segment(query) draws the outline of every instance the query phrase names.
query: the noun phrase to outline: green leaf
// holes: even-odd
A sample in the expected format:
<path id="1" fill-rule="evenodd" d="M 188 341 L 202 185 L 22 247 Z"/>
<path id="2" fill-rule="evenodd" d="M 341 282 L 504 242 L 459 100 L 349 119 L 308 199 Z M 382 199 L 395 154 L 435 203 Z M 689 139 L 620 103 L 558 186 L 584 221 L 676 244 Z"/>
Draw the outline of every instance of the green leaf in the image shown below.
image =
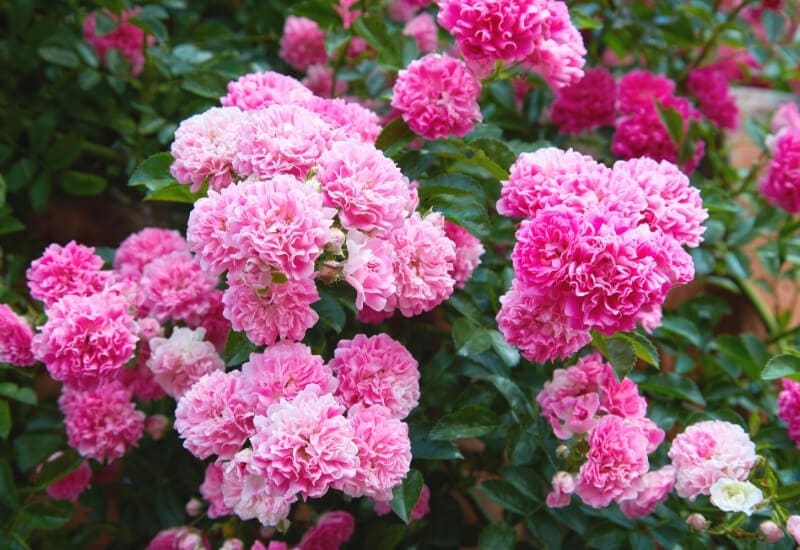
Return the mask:
<path id="1" fill-rule="evenodd" d="M 77 51 L 79 56 L 88 67 L 95 69 L 99 67 L 99 60 L 93 48 L 83 41 L 78 41 L 73 44 Z"/>
<path id="2" fill-rule="evenodd" d="M 726 360 L 737 367 L 742 369 L 752 379 L 757 380 L 761 375 L 761 366 L 764 362 L 763 360 L 759 362 L 753 357 L 741 336 L 737 335 L 726 334 L 718 337 L 714 342 L 720 354 L 719 359 L 721 363 Z"/>
<path id="3" fill-rule="evenodd" d="M 223 356 L 226 366 L 237 366 L 247 361 L 251 353 L 255 352 L 258 348 L 247 338 L 244 332 L 239 332 L 231 330 L 228 335 L 224 349 Z"/>
<path id="4" fill-rule="evenodd" d="M 541 500 L 541 488 L 538 482 L 537 477 L 541 474 L 530 466 L 511 466 L 503 469 L 503 479 L 513 486 L 529 499 L 537 502 Z"/>
<path id="5" fill-rule="evenodd" d="M 532 510 L 536 503 L 529 499 L 513 486 L 505 480 L 494 479 L 485 481 L 478 486 L 477 489 L 502 506 L 507 510 L 521 515 L 525 515 Z"/>
<path id="6" fill-rule="evenodd" d="M 693 322 L 686 318 L 670 316 L 663 319 L 659 330 L 663 330 L 683 338 L 698 348 L 703 348 L 703 342 L 700 335 L 700 330 Z"/>
<path id="7" fill-rule="evenodd" d="M 505 523 L 492 523 L 481 531 L 478 543 L 479 550 L 513 550 L 516 544 L 516 532 L 512 526 Z"/>
<path id="8" fill-rule="evenodd" d="M 473 178 L 465 174 L 442 174 L 434 177 L 422 180 L 419 189 L 419 194 L 422 199 L 426 199 L 438 195 L 464 195 L 476 197 L 481 197 L 485 195 L 485 191 L 479 182 Z"/>
<path id="9" fill-rule="evenodd" d="M 463 456 L 458 449 L 452 442 L 446 441 L 433 441 L 429 439 L 411 437 L 411 448 L 412 456 L 415 460 L 419 459 L 436 460 L 461 460 Z"/>
<path id="10" fill-rule="evenodd" d="M 638 333 L 618 333 L 613 338 L 623 340 L 631 344 L 636 357 L 641 360 L 650 365 L 659 368 L 660 364 L 658 350 L 648 337 Z"/>
<path id="11" fill-rule="evenodd" d="M 786 25 L 786 21 L 783 15 L 780 11 L 769 9 L 765 9 L 762 14 L 762 23 L 769 43 L 775 44 L 780 41 L 785 33 Z"/>
<path id="12" fill-rule="evenodd" d="M 75 451 L 70 449 L 54 460 L 45 462 L 42 467 L 34 479 L 34 483 L 38 491 L 43 489 L 69 474 L 80 466 L 83 460 Z"/>
<path id="13" fill-rule="evenodd" d="M 351 40 L 351 36 L 349 32 L 342 30 L 335 31 L 326 33 L 324 42 L 325 44 L 325 48 L 329 58 L 334 59 L 336 58 L 340 49 L 349 44 Z"/>
<path id="14" fill-rule="evenodd" d="M 110 15 L 106 12 L 101 10 L 95 13 L 95 28 L 98 36 L 103 36 L 112 32 L 117 28 L 117 21 Z M 121 6 L 119 10 L 112 10 L 115 11 L 121 11 Z"/>
<path id="15" fill-rule="evenodd" d="M 499 179 L 505 179 L 508 177 L 507 170 L 517 159 L 517 154 L 513 152 L 503 140 L 485 137 L 469 140 L 470 147 L 478 149 L 482 168 L 488 169 Z M 484 159 L 491 161 L 493 165 L 489 167 L 484 163 Z M 469 159 L 469 152 L 467 156 Z"/>
<path id="16" fill-rule="evenodd" d="M 767 362 L 761 375 L 762 380 L 774 380 L 786 377 L 790 377 L 794 379 L 800 379 L 800 357 L 792 354 L 780 354 L 773 357 Z"/>
<path id="17" fill-rule="evenodd" d="M 170 172 L 170 167 L 174 160 L 171 154 L 167 152 L 162 152 L 151 156 L 144 160 L 136 169 L 130 177 L 128 184 L 131 186 L 145 186 L 149 191 L 154 191 L 176 183 Z"/>
<path id="18" fill-rule="evenodd" d="M 111 247 L 95 246 L 95 253 L 104 260 L 104 264 L 106 269 L 110 269 L 113 263 L 116 253 L 116 249 Z"/>
<path id="19" fill-rule="evenodd" d="M 678 146 L 683 142 L 684 134 L 684 122 L 680 113 L 672 107 L 666 107 L 657 102 L 658 111 L 662 122 L 664 123 L 673 142 Z"/>
<path id="20" fill-rule="evenodd" d="M 312 19 L 316 21 L 323 27 L 334 28 L 341 27 L 341 19 L 339 15 L 333 11 L 331 2 L 327 0 L 304 0 L 300 2 L 286 4 L 289 8 L 289 12 L 295 15 L 304 16 Z"/>
<path id="21" fill-rule="evenodd" d="M 624 378 L 633 368 L 636 362 L 636 355 L 632 345 L 630 342 L 620 338 L 610 338 L 607 341 L 609 359 L 620 379 Z"/>
<path id="22" fill-rule="evenodd" d="M 521 388 L 510 379 L 502 376 L 492 375 L 487 378 L 506 399 L 517 422 L 526 425 L 532 422 L 536 415 L 529 398 Z"/>
<path id="23" fill-rule="evenodd" d="M 795 484 L 779 486 L 777 493 L 777 500 L 780 502 L 797 502 L 800 497 L 800 482 Z"/>
<path id="24" fill-rule="evenodd" d="M 107 181 L 102 177 L 92 174 L 74 171 L 66 171 L 59 176 L 58 183 L 64 190 L 73 195 L 80 196 L 92 196 L 97 195 L 103 192 L 107 186 Z"/>
<path id="25" fill-rule="evenodd" d="M 80 135 L 76 132 L 72 132 L 57 140 L 48 150 L 45 157 L 45 161 L 48 167 L 52 171 L 60 170 L 69 166 L 81 155 L 81 144 Z"/>
<path id="26" fill-rule="evenodd" d="M 479 354 L 489 349 L 492 345 L 492 340 L 488 330 L 474 324 L 468 318 L 461 318 L 454 322 L 452 330 L 452 335 L 457 354 L 466 357 Z"/>
<path id="27" fill-rule="evenodd" d="M 420 57 L 419 47 L 415 39 L 410 36 L 403 36 L 402 41 L 402 53 L 400 63 L 403 66 L 408 66 L 411 62 Z"/>
<path id="28" fill-rule="evenodd" d="M 602 21 L 582 12 L 578 9 L 571 9 L 570 12 L 571 19 L 575 26 L 580 30 L 587 30 L 602 28 Z"/>
<path id="29" fill-rule="evenodd" d="M 385 126 L 377 139 L 375 146 L 384 152 L 386 156 L 393 157 L 398 153 L 407 145 L 416 138 L 415 134 L 412 132 L 402 117 L 398 117 Z"/>
<path id="30" fill-rule="evenodd" d="M 367 531 L 365 548 L 374 548 L 384 550 L 392 550 L 398 546 L 406 534 L 406 529 L 404 525 L 400 524 L 374 524 Z"/>
<path id="31" fill-rule="evenodd" d="M 383 18 L 371 16 L 361 16 L 354 21 L 351 28 L 356 34 L 364 39 L 379 55 L 379 60 L 386 64 L 390 65 L 399 70 L 401 62 L 401 51 L 397 51 L 389 45 L 397 40 L 390 40 L 384 19 Z"/>
<path id="32" fill-rule="evenodd" d="M 651 376 L 647 378 L 638 385 L 645 392 L 660 394 L 671 397 L 675 397 L 693 402 L 701 405 L 705 405 L 705 401 L 698 387 L 692 380 L 683 377 L 674 373 Z"/>
<path id="33" fill-rule="evenodd" d="M 653 542 L 652 538 L 643 533 L 634 531 L 630 533 L 629 537 L 629 541 L 631 550 L 655 550 L 656 546 Z"/>
<path id="34" fill-rule="evenodd" d="M 318 301 L 311 305 L 315 312 L 319 315 L 319 320 L 332 329 L 338 334 L 342 331 L 346 322 L 346 313 L 342 307 L 336 299 L 326 292 L 322 292 Z"/>
<path id="35" fill-rule="evenodd" d="M 28 527 L 32 529 L 51 530 L 59 528 L 68 522 L 72 515 L 73 507 L 71 502 L 50 500 L 48 501 L 36 502 L 25 508 L 23 516 L 20 521 Z"/>
<path id="36" fill-rule="evenodd" d="M 50 197 L 51 187 L 51 181 L 46 171 L 38 174 L 28 186 L 28 194 L 31 206 L 36 212 L 42 212 L 46 206 Z"/>
<path id="37" fill-rule="evenodd" d="M 192 192 L 189 185 L 175 183 L 149 192 L 143 199 L 147 201 L 156 201 L 173 202 L 189 204 L 193 204 L 200 198 L 205 196 L 207 188 L 206 184 L 197 192 Z"/>
<path id="38" fill-rule="evenodd" d="M 515 466 L 531 463 L 539 443 L 539 437 L 537 428 L 535 424 L 531 424 L 527 426 L 523 426 L 523 424 L 512 424 L 509 428 L 507 438 L 508 459 L 510 465 Z"/>
<path id="39" fill-rule="evenodd" d="M 12 425 L 12 421 L 9 404 L 6 400 L 0 400 L 0 438 L 5 439 L 7 438 L 10 432 Z"/>
<path id="40" fill-rule="evenodd" d="M 420 496 L 424 482 L 422 474 L 417 470 L 411 469 L 402 483 L 394 487 L 392 492 L 393 496 L 391 503 L 392 510 L 407 524 L 411 521 L 411 513 L 417 502 Z"/>
<path id="41" fill-rule="evenodd" d="M 9 464 L 5 459 L 0 459 L 0 503 L 13 510 L 19 506 L 19 502 L 17 490 L 14 481 L 13 473 Z"/>
<path id="42" fill-rule="evenodd" d="M 446 216 L 451 221 L 463 227 L 480 239 L 486 239 L 490 234 L 490 221 L 485 206 L 473 196 L 461 195 L 457 196 L 447 195 L 437 195 L 426 201 L 427 205 Z"/>
<path id="43" fill-rule="evenodd" d="M 10 234 L 25 229 L 25 225 L 11 215 L 11 209 L 7 204 L 0 208 L 0 235 Z"/>
<path id="44" fill-rule="evenodd" d="M 228 79 L 219 74 L 208 71 L 198 71 L 187 74 L 181 84 L 181 88 L 198 96 L 205 98 L 217 100 L 225 94 Z"/>
<path id="45" fill-rule="evenodd" d="M 46 61 L 53 64 L 69 68 L 75 68 L 79 66 L 80 61 L 77 55 L 72 51 L 68 49 L 56 46 L 43 46 L 38 49 L 39 56 Z"/>
<path id="46" fill-rule="evenodd" d="M 143 11 L 136 17 L 129 20 L 131 24 L 135 25 L 145 31 L 145 33 L 153 36 L 160 42 L 166 41 L 168 37 L 167 29 L 163 23 L 157 18 Z M 157 7 L 155 6 L 148 6 L 144 9 Z"/>
<path id="47" fill-rule="evenodd" d="M 526 526 L 537 539 L 542 543 L 540 547 L 549 550 L 559 550 L 562 546 L 562 535 L 559 529 L 545 514 L 541 513 L 526 519 Z"/>
<path id="48" fill-rule="evenodd" d="M 0 395 L 26 404 L 34 405 L 38 402 L 35 394 L 31 388 L 21 387 L 16 384 L 9 382 L 2 382 L 0 385 Z"/>
<path id="49" fill-rule="evenodd" d="M 101 82 L 102 78 L 100 73 L 96 71 L 92 70 L 85 70 L 80 73 L 78 80 L 78 84 L 82 91 L 86 92 Z"/>
<path id="50" fill-rule="evenodd" d="M 7 185 L 1 173 L 0 175 L 0 208 L 2 208 L 6 203 Z"/>
<path id="51" fill-rule="evenodd" d="M 602 525 L 591 530 L 586 536 L 589 548 L 595 548 L 599 550 L 611 550 L 619 548 L 624 548 L 627 541 L 626 531 L 614 527 L 609 525 Z"/>
<path id="52" fill-rule="evenodd" d="M 429 437 L 434 440 L 445 440 L 450 441 L 463 438 L 476 437 L 490 433 L 498 429 L 502 423 L 497 414 L 485 407 L 477 405 L 469 405 L 440 418 L 432 429 Z"/>
<path id="53" fill-rule="evenodd" d="M 518 350 L 507 342 L 501 333 L 496 330 L 490 330 L 489 335 L 492 343 L 492 347 L 497 354 L 506 365 L 510 367 L 514 367 L 520 362 L 520 354 Z"/>
<path id="54" fill-rule="evenodd" d="M 13 440 L 15 458 L 18 468 L 22 471 L 26 471 L 41 463 L 56 451 L 60 450 L 64 443 L 63 435 L 54 433 L 31 431 L 30 430 Z"/>
<path id="55" fill-rule="evenodd" d="M 458 293 L 454 294 L 448 299 L 447 304 L 452 307 L 462 315 L 471 321 L 475 324 L 478 324 L 482 314 L 480 310 L 470 298 L 464 294 Z"/>

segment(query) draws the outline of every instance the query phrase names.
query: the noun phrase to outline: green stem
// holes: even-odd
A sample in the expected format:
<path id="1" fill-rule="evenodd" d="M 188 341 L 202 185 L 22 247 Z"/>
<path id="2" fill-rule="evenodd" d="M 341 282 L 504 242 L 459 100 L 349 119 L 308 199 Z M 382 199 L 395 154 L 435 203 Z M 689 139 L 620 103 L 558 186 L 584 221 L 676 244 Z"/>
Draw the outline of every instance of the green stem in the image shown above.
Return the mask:
<path id="1" fill-rule="evenodd" d="M 769 338 L 778 333 L 779 329 L 777 321 L 772 313 L 757 291 L 752 281 L 738 277 L 733 277 L 736 283 L 749 300 L 757 312 L 768 332 Z"/>
<path id="2" fill-rule="evenodd" d="M 733 197 L 736 197 L 744 192 L 755 180 L 763 165 L 769 157 L 763 151 L 758 160 L 756 160 L 737 188 L 732 191 Z"/>
<path id="3" fill-rule="evenodd" d="M 81 149 L 86 152 L 95 156 L 121 164 L 125 164 L 125 156 L 112 148 L 84 140 L 81 143 Z"/>
<path id="4" fill-rule="evenodd" d="M 723 23 L 714 27 L 712 34 L 706 42 L 697 58 L 690 64 L 689 68 L 696 68 L 700 66 L 705 58 L 710 52 L 715 45 L 723 29 L 724 28 L 736 19 L 743 9 L 747 7 L 753 0 L 743 0 L 735 9 L 730 12 Z M 717 6 L 722 2 L 714 2 Z"/>

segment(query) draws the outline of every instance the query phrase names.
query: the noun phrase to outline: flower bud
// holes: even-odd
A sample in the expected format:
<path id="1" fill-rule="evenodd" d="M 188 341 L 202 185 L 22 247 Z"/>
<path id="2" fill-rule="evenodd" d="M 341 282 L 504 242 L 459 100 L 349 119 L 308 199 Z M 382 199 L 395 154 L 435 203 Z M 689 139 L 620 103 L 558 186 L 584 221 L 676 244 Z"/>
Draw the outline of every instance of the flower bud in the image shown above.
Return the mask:
<path id="1" fill-rule="evenodd" d="M 774 543 L 779 541 L 785 536 L 782 530 L 775 522 L 767 520 L 761 523 L 759 527 L 760 532 L 764 535 L 765 542 L 770 543 Z"/>
<path id="2" fill-rule="evenodd" d="M 169 422 L 165 415 L 157 414 L 156 415 L 152 415 L 146 418 L 145 423 L 145 430 L 155 441 L 163 438 L 166 432 Z"/>
<path id="3" fill-rule="evenodd" d="M 232 538 L 224 541 L 224 542 L 220 548 L 220 550 L 244 550 L 244 545 L 243 541 L 237 538 Z"/>
<path id="4" fill-rule="evenodd" d="M 203 504 L 201 500 L 195 497 L 189 500 L 186 504 L 185 509 L 186 512 L 189 517 L 195 517 L 199 515 L 203 507 Z"/>
<path id="5" fill-rule="evenodd" d="M 698 531 L 702 531 L 706 529 L 708 522 L 702 514 L 697 513 L 693 513 L 687 517 L 686 522 L 689 527 Z"/>

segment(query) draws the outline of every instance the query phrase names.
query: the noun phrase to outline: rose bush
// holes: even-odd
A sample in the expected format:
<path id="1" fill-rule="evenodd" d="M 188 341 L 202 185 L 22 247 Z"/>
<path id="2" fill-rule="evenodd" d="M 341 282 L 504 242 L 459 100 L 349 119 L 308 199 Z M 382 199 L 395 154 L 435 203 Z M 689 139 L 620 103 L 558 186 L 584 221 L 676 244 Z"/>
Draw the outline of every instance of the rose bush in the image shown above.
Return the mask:
<path id="1" fill-rule="evenodd" d="M 32 1 L 16 7 L 5 46 L 20 88 L 12 101 L 13 124 L 0 158 L 0 234 L 31 224 L 29 243 L 3 236 L 0 329 L 0 536 L 1 547 L 226 548 L 686 548 L 800 544 L 800 336 L 796 284 L 800 262 L 800 113 L 791 92 L 799 87 L 796 1 L 597 2 L 548 0 L 308 0 L 294 4 L 239 2 L 237 8 L 173 1 L 137 6 L 121 2 L 60 6 L 51 12 Z M 40 225 L 52 182 L 80 195 L 123 187 L 164 204 L 167 217 L 148 219 L 118 238 L 80 239 L 66 226 L 51 245 Z M 782 95 L 782 107 L 767 117 L 752 116 L 740 100 L 743 85 Z M 743 159 L 731 147 L 744 135 L 755 154 Z M 23 93 L 37 78 L 46 83 L 38 96 Z"/>

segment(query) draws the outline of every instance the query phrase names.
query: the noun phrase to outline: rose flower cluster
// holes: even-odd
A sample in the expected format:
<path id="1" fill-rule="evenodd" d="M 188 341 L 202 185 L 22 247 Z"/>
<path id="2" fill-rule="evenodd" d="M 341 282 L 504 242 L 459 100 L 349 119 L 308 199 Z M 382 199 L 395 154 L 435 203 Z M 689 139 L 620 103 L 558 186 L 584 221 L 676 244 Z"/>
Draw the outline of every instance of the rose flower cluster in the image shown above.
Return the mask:
<path id="1" fill-rule="evenodd" d="M 275 525 L 288 516 L 291 504 L 299 498 L 319 498 L 333 488 L 351 497 L 367 496 L 380 503 L 391 500 L 391 489 L 403 480 L 410 467 L 411 455 L 407 424 L 402 421 L 417 404 L 419 393 L 419 366 L 403 345 L 384 334 L 369 337 L 359 334 L 351 340 L 341 340 L 328 364 L 301 343 L 281 342 L 251 355 L 240 371 L 216 371 L 201 377 L 177 403 L 175 428 L 184 440 L 184 446 L 201 460 L 215 455 L 217 460 L 209 464 L 200 492 L 209 505 L 208 516 L 213 518 L 236 513 L 242 519 L 256 518 L 265 525 Z"/>
<path id="2" fill-rule="evenodd" d="M 563 471 L 556 473 L 552 481 L 553 491 L 547 495 L 547 505 L 551 507 L 567 506 L 573 493 L 577 494 L 584 503 L 596 508 L 607 507 L 612 501 L 617 502 L 625 515 L 632 518 L 650 514 L 657 504 L 664 500 L 676 481 L 672 465 L 651 471 L 648 457 L 663 441 L 665 433 L 646 417 L 647 402 L 639 393 L 636 383 L 629 379 L 618 380 L 611 366 L 603 361 L 598 353 L 582 357 L 574 367 L 555 370 L 552 380 L 546 383 L 537 398 L 542 414 L 549 422 L 558 439 L 580 438 L 588 440 L 588 450 L 585 459 L 576 474 Z"/>
<path id="3" fill-rule="evenodd" d="M 525 218 L 519 226 L 511 258 L 516 275 L 511 288 L 502 298 L 497 323 L 508 342 L 519 347 L 527 359 L 540 362 L 567 357 L 591 341 L 591 329 L 608 335 L 633 330 L 638 324 L 650 331 L 660 324 L 662 305 L 669 290 L 694 278 L 693 259 L 682 247 L 700 245 L 706 213 L 698 191 L 675 165 L 646 158 L 617 162 L 611 169 L 578 152 L 547 148 L 532 153 L 523 153 L 511 167 L 509 179 L 504 182 L 497 209 L 503 215 Z"/>
<path id="4" fill-rule="evenodd" d="M 572 24 L 566 5 L 562 1 L 544 0 L 482 0 L 474 3 L 461 0 L 443 0 L 439 3 L 438 22 L 455 38 L 457 50 L 454 54 L 432 53 L 414 61 L 399 73 L 393 89 L 392 105 L 400 114 L 412 131 L 427 139 L 445 138 L 451 135 L 462 137 L 472 130 L 482 118 L 478 102 L 481 92 L 480 80 L 491 75 L 495 63 L 519 64 L 525 69 L 535 70 L 554 88 L 561 88 L 581 78 L 585 52 L 581 36 Z M 423 14 L 409 22 L 404 32 L 415 37 L 422 51 L 435 51 L 435 24 Z M 456 54 L 463 56 L 464 60 L 457 58 Z"/>
<path id="5" fill-rule="evenodd" d="M 110 32 L 102 33 L 97 30 L 97 12 L 92 12 L 88 14 L 83 23 L 83 38 L 94 49 L 97 56 L 101 62 L 105 63 L 109 50 L 115 50 L 131 64 L 131 75 L 136 76 L 142 72 L 145 62 L 145 47 L 155 44 L 155 37 L 151 35 L 146 35 L 143 29 L 128 21 L 134 18 L 142 11 L 141 6 L 128 10 L 123 10 L 119 15 L 107 10 L 102 13 L 112 20 L 115 26 Z"/>
<path id="6" fill-rule="evenodd" d="M 764 174 L 758 184 L 760 191 L 769 202 L 791 213 L 800 213 L 800 113 L 795 103 L 786 103 L 780 107 L 773 117 L 771 130 L 772 134 L 768 137 L 767 144 L 772 154 Z"/>
<path id="7" fill-rule="evenodd" d="M 557 89 L 582 78 L 586 52 L 581 35 L 571 22 L 566 4 L 558 0 L 439 0 L 438 23 L 454 37 L 460 53 L 479 72 L 486 67 L 490 73 L 494 63 L 501 62 L 511 65 L 519 63 L 539 73 L 550 86 Z"/>
<path id="8" fill-rule="evenodd" d="M 693 501 L 700 495 L 709 495 L 711 504 L 724 511 L 743 512 L 750 515 L 763 498 L 761 491 L 747 479 L 757 460 L 754 443 L 740 426 L 722 421 L 704 421 L 691 425 L 675 437 L 668 454 L 671 463 L 652 471 L 648 457 L 664 440 L 665 433 L 646 417 L 647 403 L 634 382 L 628 378 L 619 381 L 610 365 L 595 353 L 581 358 L 575 366 L 555 371 L 552 380 L 546 383 L 537 398 L 543 416 L 547 419 L 557 438 L 584 440 L 589 445 L 585 456 L 575 457 L 580 464 L 571 471 L 559 471 L 552 477 L 552 490 L 545 501 L 549 507 L 567 507 L 573 493 L 590 506 L 601 509 L 616 501 L 624 515 L 631 519 L 652 514 L 656 506 L 665 501 L 673 488 L 680 497 Z M 575 450 L 566 449 L 565 458 L 575 454 Z"/>
<path id="9" fill-rule="evenodd" d="M 270 345 L 279 340 L 300 340 L 319 317 L 310 305 L 319 300 L 315 277 L 327 282 L 344 281 L 356 290 L 356 306 L 363 321 L 380 321 L 398 311 L 408 317 L 430 310 L 449 297 L 455 286 L 469 278 L 482 249 L 462 238 L 456 243 L 447 236 L 445 220 L 439 213 L 417 214 L 418 197 L 415 189 L 395 164 L 372 144 L 378 132 L 377 116 L 357 104 L 316 97 L 296 80 L 276 73 L 249 74 L 229 84 L 229 93 L 220 100 L 224 106 L 187 119 L 178 128 L 172 148 L 172 172 L 176 179 L 197 189 L 207 182 L 208 194 L 195 203 L 188 222 L 187 239 L 207 276 L 215 278 L 225 273 L 227 285 L 222 298 L 224 316 L 257 345 Z"/>
<path id="10" fill-rule="evenodd" d="M 581 79 L 557 91 L 551 110 L 550 119 L 564 133 L 576 134 L 600 127 L 615 127 L 611 150 L 618 158 L 629 159 L 646 156 L 658 161 L 665 160 L 675 164 L 679 163 L 679 145 L 674 142 L 658 108 L 670 110 L 679 116 L 683 139 L 693 139 L 688 135 L 690 123 L 705 120 L 722 129 L 735 130 L 738 126 L 738 111 L 735 99 L 730 92 L 728 81 L 719 69 L 709 66 L 690 70 L 687 82 L 687 88 L 698 104 L 696 108 L 688 98 L 676 95 L 676 83 L 666 76 L 643 70 L 633 70 L 622 76 L 618 83 L 607 69 L 599 67 L 586 70 Z M 705 145 L 703 141 L 697 140 L 689 144 L 693 155 L 681 167 L 689 174 L 695 169 L 704 155 Z"/>
<path id="11" fill-rule="evenodd" d="M 216 289 L 216 280 L 205 275 L 186 242 L 177 231 L 148 228 L 128 237 L 119 247 L 111 269 L 104 269 L 104 262 L 92 248 L 71 242 L 63 246 L 52 244 L 30 266 L 26 274 L 30 296 L 42 302 L 47 319 L 35 333 L 4 307 L 2 323 L 10 327 L 3 335 L 16 343 L 7 350 L 16 364 L 27 365 L 40 360 L 53 378 L 65 383 L 58 403 L 65 417 L 68 442 L 81 456 L 105 463 L 121 458 L 146 432 L 157 438 L 162 434 L 166 424 L 160 414 L 149 418 L 134 405 L 134 398 L 142 402 L 158 399 L 167 394 L 177 398 L 206 372 L 224 368 L 216 349 L 224 345 L 230 326 L 222 316 L 222 293 Z M 73 501 L 89 482 L 86 463 L 59 482 L 66 488 L 52 490 L 61 497 Z M 163 325 L 175 326 L 169 339 L 163 338 Z"/>

